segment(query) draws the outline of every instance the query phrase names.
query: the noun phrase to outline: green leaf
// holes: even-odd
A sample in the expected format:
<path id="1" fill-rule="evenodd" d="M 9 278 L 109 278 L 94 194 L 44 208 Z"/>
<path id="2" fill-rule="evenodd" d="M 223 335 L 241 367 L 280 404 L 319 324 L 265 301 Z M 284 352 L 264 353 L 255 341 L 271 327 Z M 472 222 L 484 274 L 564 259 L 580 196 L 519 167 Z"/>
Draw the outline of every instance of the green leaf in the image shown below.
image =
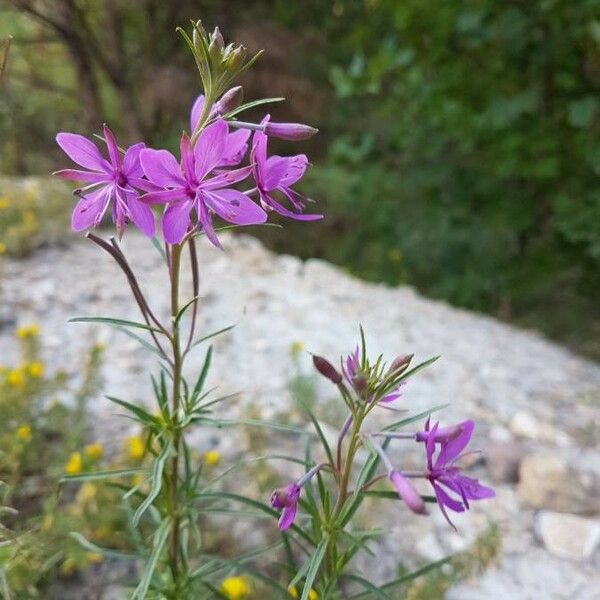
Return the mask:
<path id="1" fill-rule="evenodd" d="M 162 358 L 163 358 L 163 354 L 158 348 L 154 346 L 150 343 L 134 333 L 125 328 L 120 326 L 116 326 L 116 329 L 123 333 L 129 337 L 135 340 L 143 347 L 147 350 L 153 353 Z"/>
<path id="2" fill-rule="evenodd" d="M 391 431 L 405 426 L 421 420 L 442 409 L 448 406 L 448 404 L 441 404 L 443 405 L 438 405 L 424 411 L 413 416 L 402 419 L 392 423 L 384 428 L 383 431 Z"/>
<path id="3" fill-rule="evenodd" d="M 197 495 L 198 500 L 207 499 L 227 499 L 251 506 L 275 518 L 279 518 L 279 512 L 272 508 L 253 499 L 235 494 L 224 492 L 203 492 Z M 308 534 L 298 527 L 297 525 L 294 524 L 289 528 L 309 543 L 314 546 L 315 544 Z"/>
<path id="4" fill-rule="evenodd" d="M 402 576 L 392 581 L 385 583 L 379 587 L 383 590 L 388 590 L 411 581 L 429 572 L 442 566 L 451 560 L 451 555 L 442 559 L 427 565 L 417 570 Z M 357 600 L 361 598 L 367 598 L 371 595 L 371 591 L 358 594 L 352 597 L 352 600 Z"/>
<path id="5" fill-rule="evenodd" d="M 72 318 L 67 322 L 78 323 L 82 323 L 86 322 L 107 324 L 114 327 L 129 327 L 162 333 L 161 330 L 143 323 L 120 319 L 105 317 L 75 317 L 77 318 Z"/>
<path id="6" fill-rule="evenodd" d="M 193 406 L 196 400 L 200 394 L 203 388 L 210 368 L 212 357 L 212 353 L 213 349 L 210 345 L 207 351 L 202 368 L 195 385 L 190 399 L 190 406 L 194 407 Z"/>
<path id="7" fill-rule="evenodd" d="M 191 346 L 192 348 L 211 338 L 215 337 L 232 329 L 237 325 L 235 324 L 228 326 L 221 329 L 199 338 L 195 340 Z"/>
<path id="8" fill-rule="evenodd" d="M 157 418 L 149 413 L 147 411 L 140 407 L 120 399 L 112 396 L 104 396 L 110 401 L 121 406 L 130 412 L 134 414 L 141 423 L 149 427 L 156 427 L 159 423 Z"/>
<path id="9" fill-rule="evenodd" d="M 306 572 L 306 576 L 302 593 L 300 600 L 308 600 L 310 592 L 319 570 L 322 561 L 323 561 L 329 540 L 328 535 L 325 535 L 317 547 L 312 557 L 309 562 Z"/>
<path id="10" fill-rule="evenodd" d="M 303 411 L 307 414 L 311 421 L 315 429 L 323 447 L 327 456 L 329 463 L 333 466 L 335 463 L 331 449 L 323 432 L 321 427 L 316 418 L 308 406 L 302 401 L 299 398 L 297 401 L 301 407 Z"/>
<path id="11" fill-rule="evenodd" d="M 86 539 L 83 535 L 77 532 L 70 532 L 70 536 L 74 539 L 85 549 L 91 552 L 98 553 L 105 557 L 119 559 L 132 560 L 136 560 L 140 558 L 140 555 L 133 553 L 128 553 L 100 547 Z"/>
<path id="12" fill-rule="evenodd" d="M 74 475 L 66 475 L 62 476 L 59 482 L 60 484 L 78 482 L 100 480 L 116 477 L 124 477 L 146 472 L 146 469 L 142 468 L 133 468 L 129 469 L 121 469 L 110 471 L 100 471 L 88 473 L 82 473 Z"/>
<path id="13" fill-rule="evenodd" d="M 174 327 L 177 327 L 186 310 L 193 304 L 198 301 L 201 297 L 202 296 L 195 296 L 183 306 L 180 309 L 175 317 L 173 321 Z"/>
<path id="14" fill-rule="evenodd" d="M 154 247 L 158 252 L 165 262 L 166 262 L 166 256 L 165 251 L 159 239 L 155 236 L 151 237 L 151 241 Z"/>
<path id="15" fill-rule="evenodd" d="M 170 519 L 164 519 L 154 534 L 153 547 L 152 551 L 146 564 L 140 581 L 132 596 L 132 600 L 142 600 L 146 597 L 151 581 L 156 569 L 159 560 L 167 541 L 170 529 Z"/>
<path id="16" fill-rule="evenodd" d="M 266 428 L 289 433 L 294 433 L 298 435 L 313 435 L 303 429 L 289 425 L 265 421 L 253 420 L 229 420 L 207 419 L 203 419 L 204 423 L 213 425 L 219 428 L 243 425 Z"/>
<path id="17" fill-rule="evenodd" d="M 372 594 L 378 598 L 385 600 L 393 600 L 389 595 L 384 592 L 381 588 L 376 586 L 372 583 L 365 579 L 357 575 L 349 574 L 343 574 L 342 578 L 357 582 L 365 588 Z M 356 596 L 351 597 L 356 599 Z"/>
<path id="18" fill-rule="evenodd" d="M 269 103 L 272 103 L 284 101 L 286 99 L 283 97 L 272 97 L 263 99 L 255 100 L 241 105 L 235 109 L 223 115 L 223 119 L 229 119 L 234 116 L 246 110 Z"/>
<path id="19" fill-rule="evenodd" d="M 165 462 L 171 453 L 172 450 L 171 441 L 164 443 L 164 444 L 159 455 L 154 461 L 152 466 L 151 481 L 151 488 L 147 496 L 137 509 L 134 514 L 132 522 L 134 527 L 137 527 L 141 518 L 145 512 L 151 505 L 158 495 L 162 485 L 162 476 Z"/>
<path id="20" fill-rule="evenodd" d="M 431 358 L 417 365 L 413 368 L 403 373 L 401 377 L 397 381 L 401 381 L 406 379 L 412 376 L 418 372 L 424 369 L 438 360 L 442 356 L 440 355 Z"/>

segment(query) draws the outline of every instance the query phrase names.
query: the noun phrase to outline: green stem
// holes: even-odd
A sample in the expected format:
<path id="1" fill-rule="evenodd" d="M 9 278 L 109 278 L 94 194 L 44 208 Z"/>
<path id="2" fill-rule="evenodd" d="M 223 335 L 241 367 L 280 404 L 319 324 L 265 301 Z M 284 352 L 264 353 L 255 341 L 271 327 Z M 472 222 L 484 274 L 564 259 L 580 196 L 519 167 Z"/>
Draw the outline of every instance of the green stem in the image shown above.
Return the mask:
<path id="1" fill-rule="evenodd" d="M 179 310 L 179 287 L 181 256 L 182 248 L 180 244 L 172 246 L 170 271 L 171 285 L 172 348 L 173 354 L 173 377 L 172 410 L 173 441 L 174 455 L 171 461 L 169 477 L 169 510 L 172 523 L 171 527 L 169 547 L 169 566 L 172 574 L 175 598 L 179 592 L 180 560 L 179 536 L 180 516 L 178 501 L 179 473 L 179 459 L 181 443 L 181 427 L 179 419 L 179 409 L 181 400 L 182 358 L 180 345 L 179 326 L 174 322 Z"/>

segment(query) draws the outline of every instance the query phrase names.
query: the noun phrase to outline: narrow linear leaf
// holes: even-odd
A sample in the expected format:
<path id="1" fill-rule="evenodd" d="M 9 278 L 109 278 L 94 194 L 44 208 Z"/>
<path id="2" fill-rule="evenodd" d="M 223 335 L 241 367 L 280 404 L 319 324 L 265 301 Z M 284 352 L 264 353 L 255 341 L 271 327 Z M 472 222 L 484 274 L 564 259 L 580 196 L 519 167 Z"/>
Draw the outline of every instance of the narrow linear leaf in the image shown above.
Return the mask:
<path id="1" fill-rule="evenodd" d="M 351 574 L 344 574 L 342 577 L 349 580 L 354 581 L 358 583 L 376 597 L 385 600 L 394 600 L 379 587 L 375 586 L 374 584 L 367 580 L 359 576 Z M 358 596 L 354 596 L 350 598 L 355 598 Z"/>
<path id="2" fill-rule="evenodd" d="M 442 566 L 451 560 L 453 556 L 449 556 L 429 564 L 417 570 L 402 576 L 392 581 L 385 583 L 379 587 L 383 590 L 389 590 L 401 585 L 409 582 L 425 574 Z M 371 595 L 371 591 L 358 594 L 352 597 L 352 600 L 357 600 L 363 598 L 367 598 Z"/>
<path id="3" fill-rule="evenodd" d="M 203 388 L 210 368 L 212 357 L 213 347 L 209 346 L 208 350 L 207 350 L 202 368 L 195 385 L 191 397 L 190 404 L 193 405 L 200 394 Z"/>
<path id="4" fill-rule="evenodd" d="M 448 406 L 448 404 L 442 404 L 426 410 L 413 416 L 402 419 L 398 421 L 392 423 L 384 428 L 383 431 L 389 431 L 404 427 L 417 421 L 420 421 L 424 418 L 429 416 L 435 412 L 439 411 Z"/>
<path id="5" fill-rule="evenodd" d="M 81 534 L 77 532 L 70 532 L 70 536 L 74 539 L 85 549 L 91 552 L 98 553 L 106 557 L 110 558 L 130 560 L 136 560 L 142 557 L 137 554 L 118 551 L 101 547 L 89 541 Z"/>
<path id="6" fill-rule="evenodd" d="M 329 536 L 325 535 L 317 547 L 314 554 L 310 560 L 306 575 L 302 594 L 300 600 L 308 600 L 310 592 L 319 570 L 322 561 L 323 561 L 329 540 Z"/>
<path id="7" fill-rule="evenodd" d="M 174 319 L 173 324 L 174 322 L 174 327 L 177 327 L 186 310 L 193 304 L 198 301 L 201 297 L 202 296 L 195 296 L 183 306 L 181 308 Z"/>
<path id="8" fill-rule="evenodd" d="M 125 328 L 126 327 L 116 326 L 116 329 L 123 333 L 129 337 L 135 340 L 143 347 L 147 350 L 153 353 L 162 358 L 163 358 L 163 354 L 158 348 L 134 333 Z"/>
<path id="9" fill-rule="evenodd" d="M 154 247 L 158 252 L 162 258 L 166 261 L 166 256 L 165 251 L 159 239 L 155 236 L 151 237 L 151 241 Z"/>
<path id="10" fill-rule="evenodd" d="M 274 103 L 283 101 L 286 99 L 283 97 L 272 97 L 263 99 L 255 100 L 241 105 L 235 109 L 223 115 L 223 119 L 229 119 L 234 116 L 246 110 L 269 103 Z"/>
<path id="11" fill-rule="evenodd" d="M 222 334 L 234 328 L 237 325 L 235 324 L 228 326 L 216 331 L 201 337 L 195 340 L 191 346 L 192 348 L 212 338 Z"/>
<path id="12" fill-rule="evenodd" d="M 105 396 L 108 400 L 112 402 L 121 406 L 136 416 L 140 422 L 150 427 L 158 425 L 158 419 L 152 415 L 142 408 L 128 402 L 112 396 Z"/>
<path id="13" fill-rule="evenodd" d="M 290 433 L 294 433 L 298 435 L 313 435 L 302 428 L 300 428 L 288 425 L 265 421 L 253 420 L 229 420 L 207 419 L 203 419 L 203 422 L 220 428 L 227 427 L 232 427 L 242 425 L 246 425 L 256 427 L 261 427 Z"/>
<path id="14" fill-rule="evenodd" d="M 166 442 L 160 452 L 160 453 L 152 465 L 151 484 L 151 488 L 147 496 L 137 509 L 134 514 L 132 522 L 134 527 L 137 527 L 141 518 L 145 512 L 151 505 L 158 495 L 162 485 L 162 477 L 165 461 L 171 453 L 172 448 L 170 442 Z"/>
<path id="15" fill-rule="evenodd" d="M 107 317 L 76 317 L 71 319 L 67 322 L 78 323 L 83 323 L 87 322 L 92 323 L 101 323 L 116 327 L 129 327 L 162 333 L 161 330 L 143 323 L 126 320 Z"/>
<path id="16" fill-rule="evenodd" d="M 110 471 L 100 471 L 88 473 L 82 473 L 75 475 L 65 475 L 60 479 L 59 484 L 107 479 L 117 477 L 124 477 L 146 472 L 146 469 L 142 468 L 133 468 L 129 469 L 122 469 Z"/>
<path id="17" fill-rule="evenodd" d="M 170 523 L 170 519 L 165 519 L 160 525 L 154 535 L 153 549 L 146 564 L 140 581 L 132 596 L 132 600 L 143 600 L 146 596 L 157 565 L 168 538 Z"/>
<path id="18" fill-rule="evenodd" d="M 315 416 L 310 409 L 305 403 L 298 399 L 298 403 L 302 409 L 308 416 L 311 421 L 320 440 L 328 459 L 329 463 L 333 466 L 335 463 L 331 449 L 324 434 L 322 429 L 318 421 Z"/>

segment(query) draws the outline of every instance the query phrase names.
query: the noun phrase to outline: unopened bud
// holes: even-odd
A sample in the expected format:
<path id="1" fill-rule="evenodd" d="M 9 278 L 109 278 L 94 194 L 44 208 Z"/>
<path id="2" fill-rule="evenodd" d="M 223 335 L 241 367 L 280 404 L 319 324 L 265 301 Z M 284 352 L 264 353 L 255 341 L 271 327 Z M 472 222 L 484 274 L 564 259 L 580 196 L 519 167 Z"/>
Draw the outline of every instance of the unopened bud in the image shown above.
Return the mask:
<path id="1" fill-rule="evenodd" d="M 400 356 L 395 359 L 390 366 L 388 373 L 399 373 L 404 371 L 408 367 L 414 356 L 414 354 L 409 354 L 411 355 L 406 355 Z"/>
<path id="2" fill-rule="evenodd" d="M 218 27 L 216 27 L 210 37 L 209 50 L 211 46 L 216 46 L 221 52 L 224 48 L 224 40 L 222 35 Z"/>
<path id="3" fill-rule="evenodd" d="M 213 111 L 220 115 L 226 114 L 238 107 L 241 103 L 243 99 L 243 88 L 240 86 L 235 86 L 223 94 L 219 101 L 214 104 Z"/>
<path id="4" fill-rule="evenodd" d="M 404 501 L 411 511 L 417 514 L 426 514 L 426 508 L 423 500 L 410 480 L 403 476 L 400 472 L 394 470 L 389 473 L 388 477 L 395 488 L 400 498 Z"/>
<path id="5" fill-rule="evenodd" d="M 342 381 L 342 376 L 335 368 L 331 363 L 324 358 L 313 354 L 313 363 L 318 372 L 338 386 Z"/>
<path id="6" fill-rule="evenodd" d="M 368 382 L 367 378 L 364 375 L 360 374 L 352 378 L 353 388 L 359 393 L 363 391 L 367 388 Z"/>
<path id="7" fill-rule="evenodd" d="M 246 56 L 246 50 L 243 46 L 239 46 L 233 50 L 226 59 L 225 66 L 228 70 L 230 69 L 233 71 L 238 71 L 243 68 L 245 62 Z"/>
<path id="8" fill-rule="evenodd" d="M 295 141 L 308 139 L 315 135 L 319 130 L 307 125 L 296 123 L 276 123 L 268 122 L 265 127 L 265 133 L 269 136 L 285 140 Z"/>

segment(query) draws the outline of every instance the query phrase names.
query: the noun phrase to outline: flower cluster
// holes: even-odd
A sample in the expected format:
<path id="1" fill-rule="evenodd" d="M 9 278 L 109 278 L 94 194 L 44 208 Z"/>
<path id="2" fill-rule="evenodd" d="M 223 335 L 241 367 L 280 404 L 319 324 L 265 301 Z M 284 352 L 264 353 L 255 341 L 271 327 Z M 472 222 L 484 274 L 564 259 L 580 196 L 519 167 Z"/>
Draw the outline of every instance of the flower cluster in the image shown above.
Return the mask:
<path id="1" fill-rule="evenodd" d="M 362 445 L 376 453 L 386 470 L 386 475 L 401 500 L 416 514 L 427 514 L 425 501 L 412 481 L 423 478 L 432 486 L 436 502 L 447 521 L 453 526 L 447 511 L 462 512 L 470 508 L 470 501 L 492 498 L 495 491 L 461 472 L 460 461 L 476 427 L 471 419 L 448 427 L 441 427 L 427 419 L 422 430 L 412 433 L 398 432 L 395 425 L 383 431 L 369 432 L 363 426 L 365 418 L 373 408 L 380 406 L 399 412 L 397 408 L 388 406 L 401 397 L 401 388 L 410 376 L 434 360 L 427 361 L 409 370 L 413 355 L 400 356 L 387 367 L 380 355 L 373 365 L 367 359 L 363 335 L 362 344 L 341 361 L 341 373 L 332 363 L 320 356 L 313 356 L 313 363 L 319 373 L 337 385 L 350 412 L 338 435 L 337 458 L 335 464 L 324 463 L 311 468 L 301 479 L 273 492 L 270 501 L 272 507 L 281 511 L 279 529 L 286 530 L 293 524 L 303 486 L 321 469 L 329 470 L 340 487 L 338 494 L 342 504 L 347 494 L 347 486 L 357 448 Z M 399 438 L 424 446 L 424 469 L 417 471 L 404 471 L 394 466 L 385 449 L 390 442 Z M 383 475 L 361 484 L 361 491 L 365 491 L 383 477 Z M 349 436 L 347 461 L 342 461 L 342 445 Z M 383 445 L 378 442 L 381 437 L 386 441 Z"/>
<path id="2" fill-rule="evenodd" d="M 85 186 L 74 191 L 79 198 L 72 215 L 72 230 L 79 231 L 97 227 L 109 209 L 120 237 L 127 223 L 132 223 L 148 237 L 155 235 L 155 220 L 151 205 L 164 205 L 161 222 L 163 238 L 168 244 L 178 244 L 196 231 L 202 231 L 215 246 L 221 247 L 213 223 L 214 215 L 233 225 L 251 225 L 264 223 L 270 210 L 293 219 L 306 221 L 320 219 L 322 215 L 302 213 L 307 199 L 291 188 L 303 177 L 309 161 L 303 153 L 293 156 L 267 156 L 268 136 L 289 140 L 307 139 L 317 131 L 306 125 L 291 123 L 271 123 L 268 115 L 258 124 L 246 123 L 224 117 L 241 99 L 241 88 L 237 87 L 229 90 L 207 110 L 203 94 L 194 102 L 190 117 L 190 134 L 182 133 L 178 159 L 169 150 L 147 148 L 144 143 L 137 143 L 122 152 L 110 128 L 104 124 L 103 137 L 107 152 L 105 157 L 93 142 L 80 135 L 72 133 L 59 133 L 56 138 L 58 145 L 81 169 L 63 169 L 55 173 L 58 177 L 85 182 Z M 253 184 L 242 191 L 233 186 L 253 178 Z M 241 165 L 247 157 L 250 164 Z"/>

